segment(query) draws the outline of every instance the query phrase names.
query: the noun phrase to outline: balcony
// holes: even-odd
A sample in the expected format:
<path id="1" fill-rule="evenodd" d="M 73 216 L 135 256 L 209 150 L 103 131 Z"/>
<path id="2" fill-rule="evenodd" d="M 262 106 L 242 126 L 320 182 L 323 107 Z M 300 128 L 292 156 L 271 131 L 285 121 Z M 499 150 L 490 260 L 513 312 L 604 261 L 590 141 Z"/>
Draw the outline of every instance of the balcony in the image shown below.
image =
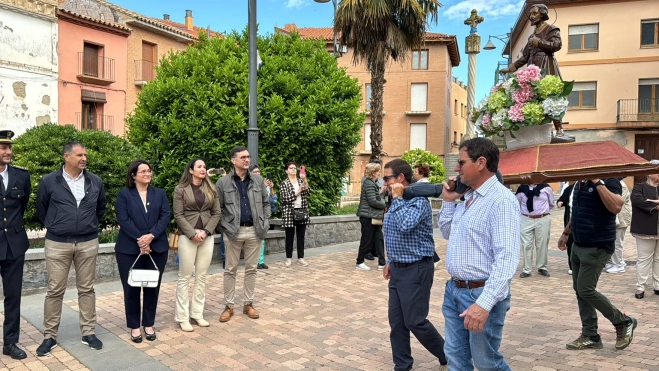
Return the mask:
<path id="1" fill-rule="evenodd" d="M 106 86 L 115 82 L 115 60 L 92 53 L 78 52 L 78 72 L 77 79 L 82 82 L 97 85 Z"/>
<path id="2" fill-rule="evenodd" d="M 617 126 L 621 128 L 635 129 L 650 128 L 659 128 L 659 98 L 654 99 L 622 99 L 617 101 Z"/>
<path id="3" fill-rule="evenodd" d="M 76 112 L 76 123 L 75 127 L 79 130 L 95 130 L 113 132 L 113 127 L 114 117 L 112 116 L 89 114 L 86 111 L 84 117 L 82 112 Z"/>
<path id="4" fill-rule="evenodd" d="M 134 82 L 135 86 L 141 86 L 145 85 L 150 81 L 154 80 L 156 76 L 156 72 L 155 67 L 158 65 L 154 62 L 145 60 L 135 60 L 135 67 L 136 73 Z"/>

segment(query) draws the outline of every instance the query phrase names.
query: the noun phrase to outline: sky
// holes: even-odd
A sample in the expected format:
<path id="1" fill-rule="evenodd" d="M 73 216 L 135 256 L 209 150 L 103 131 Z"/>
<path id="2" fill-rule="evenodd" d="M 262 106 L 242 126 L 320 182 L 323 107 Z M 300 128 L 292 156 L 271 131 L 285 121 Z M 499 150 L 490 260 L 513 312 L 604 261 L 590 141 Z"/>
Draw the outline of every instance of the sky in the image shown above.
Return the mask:
<path id="1" fill-rule="evenodd" d="M 504 37 L 508 33 L 518 17 L 524 0 L 440 0 L 444 6 L 440 9 L 438 23 L 430 27 L 429 31 L 457 35 L 461 57 L 461 64 L 453 69 L 453 75 L 466 83 L 468 75 L 468 57 L 465 53 L 465 38 L 469 32 L 469 26 L 464 25 L 464 20 L 470 16 L 471 9 L 475 8 L 486 20 L 478 26 L 478 33 L 482 39 L 482 48 L 487 42 L 489 35 Z M 202 27 L 210 26 L 212 30 L 220 32 L 245 29 L 248 21 L 248 0 L 187 0 L 183 3 L 179 0 L 108 0 L 118 5 L 148 16 L 162 19 L 163 14 L 169 14 L 172 21 L 184 23 L 185 10 L 192 10 L 195 25 Z M 257 0 L 257 21 L 259 25 L 259 34 L 263 35 L 274 32 L 274 26 L 282 27 L 288 23 L 294 23 L 299 27 L 333 27 L 333 7 L 332 2 L 322 4 L 309 0 Z M 504 44 L 501 40 L 492 38 L 497 49 L 489 51 L 481 49 L 477 62 L 477 74 L 476 103 L 487 94 L 494 81 L 497 62 L 506 60 L 500 55 Z"/>

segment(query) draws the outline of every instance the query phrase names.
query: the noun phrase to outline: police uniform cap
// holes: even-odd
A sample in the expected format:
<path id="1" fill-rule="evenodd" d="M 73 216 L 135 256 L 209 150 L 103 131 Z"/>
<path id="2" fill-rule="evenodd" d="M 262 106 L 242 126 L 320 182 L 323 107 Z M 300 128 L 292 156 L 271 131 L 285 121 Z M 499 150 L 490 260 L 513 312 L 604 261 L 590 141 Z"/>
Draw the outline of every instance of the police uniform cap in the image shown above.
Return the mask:
<path id="1" fill-rule="evenodd" d="M 0 144 L 13 144 L 12 139 L 14 136 L 15 135 L 13 131 L 9 130 L 0 130 Z"/>

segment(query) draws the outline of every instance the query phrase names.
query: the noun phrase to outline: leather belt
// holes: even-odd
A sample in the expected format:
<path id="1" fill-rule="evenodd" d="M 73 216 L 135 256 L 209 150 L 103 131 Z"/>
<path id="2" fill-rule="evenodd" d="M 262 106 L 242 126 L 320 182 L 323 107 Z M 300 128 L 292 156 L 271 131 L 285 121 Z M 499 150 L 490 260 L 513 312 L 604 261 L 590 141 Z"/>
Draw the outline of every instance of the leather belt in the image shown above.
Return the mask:
<path id="1" fill-rule="evenodd" d="M 432 260 L 432 257 L 425 257 L 417 261 L 410 263 L 392 262 L 392 264 L 399 268 L 404 268 L 418 263 L 424 261 L 428 260 Z"/>
<path id="2" fill-rule="evenodd" d="M 240 226 L 243 227 L 252 227 L 253 225 L 253 223 L 240 223 Z"/>
<path id="3" fill-rule="evenodd" d="M 550 215 L 549 213 L 545 213 L 547 214 L 537 215 L 531 215 L 521 214 L 524 216 L 533 219 L 537 219 Z"/>
<path id="4" fill-rule="evenodd" d="M 454 279 L 452 279 L 456 287 L 461 288 L 471 288 L 469 289 L 484 287 L 486 282 L 487 281 L 466 281 Z"/>

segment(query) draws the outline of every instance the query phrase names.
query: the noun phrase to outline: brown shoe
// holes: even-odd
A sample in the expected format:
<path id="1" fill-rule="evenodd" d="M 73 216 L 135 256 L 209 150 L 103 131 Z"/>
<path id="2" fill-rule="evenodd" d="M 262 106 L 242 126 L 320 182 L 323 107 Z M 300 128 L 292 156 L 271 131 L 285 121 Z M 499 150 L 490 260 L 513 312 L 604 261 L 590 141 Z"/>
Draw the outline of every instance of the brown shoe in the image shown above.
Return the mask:
<path id="1" fill-rule="evenodd" d="M 222 322 L 228 322 L 233 315 L 234 314 L 233 307 L 227 305 L 225 308 L 225 309 L 220 316 L 219 321 Z"/>
<path id="2" fill-rule="evenodd" d="M 253 319 L 257 319 L 259 318 L 259 314 L 253 307 L 251 303 L 247 304 L 245 304 L 243 309 L 243 313 L 247 315 L 249 318 Z"/>

